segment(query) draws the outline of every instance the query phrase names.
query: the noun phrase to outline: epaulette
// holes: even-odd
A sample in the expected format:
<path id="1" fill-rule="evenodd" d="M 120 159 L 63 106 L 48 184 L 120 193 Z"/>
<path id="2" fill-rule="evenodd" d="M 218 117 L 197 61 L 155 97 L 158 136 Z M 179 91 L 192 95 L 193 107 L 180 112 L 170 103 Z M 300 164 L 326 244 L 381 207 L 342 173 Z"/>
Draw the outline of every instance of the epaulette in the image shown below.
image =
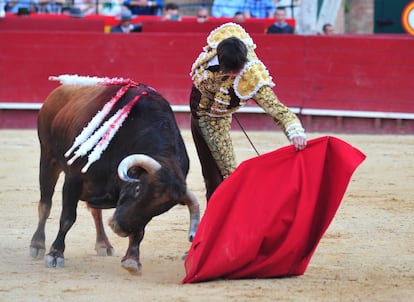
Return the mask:
<path id="1" fill-rule="evenodd" d="M 259 60 L 257 60 L 248 62 L 240 73 L 236 77 L 233 86 L 235 92 L 238 97 L 243 100 L 247 100 L 253 97 L 261 87 L 267 85 L 271 87 L 275 86 L 269 73 L 264 64 Z"/>

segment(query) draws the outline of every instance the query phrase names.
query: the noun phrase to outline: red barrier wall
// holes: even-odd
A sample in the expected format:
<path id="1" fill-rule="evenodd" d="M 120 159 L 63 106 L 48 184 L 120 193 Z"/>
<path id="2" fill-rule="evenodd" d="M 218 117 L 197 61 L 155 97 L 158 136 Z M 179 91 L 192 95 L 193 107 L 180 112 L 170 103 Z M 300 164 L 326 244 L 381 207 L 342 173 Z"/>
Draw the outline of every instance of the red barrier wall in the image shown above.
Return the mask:
<path id="1" fill-rule="evenodd" d="M 118 77 L 128 77 L 155 87 L 173 104 L 187 104 L 191 82 L 188 74 L 192 64 L 204 45 L 206 36 L 194 33 L 142 33 L 129 35 L 96 33 L 0 31 L 0 40 L 8 43 L 0 43 L 0 102 L 42 102 L 47 95 L 59 83 L 47 81 L 50 75 L 71 74 Z M 414 39 L 409 36 L 335 36 L 331 37 L 315 36 L 252 34 L 259 56 L 269 69 L 277 85 L 274 90 L 284 103 L 292 107 L 324 109 L 376 111 L 414 113 L 414 88 L 412 79 L 414 72 Z"/>
<path id="2" fill-rule="evenodd" d="M 5 18 L 0 18 L 0 31 L 8 30 L 39 31 L 43 31 L 52 32 L 56 31 L 60 32 L 65 31 L 82 31 L 103 32 L 105 25 L 105 19 L 101 18 L 75 18 L 65 15 L 40 15 L 43 16 L 49 16 L 47 17 L 11 17 L 9 15 Z"/>
<path id="3" fill-rule="evenodd" d="M 414 39 L 408 35 L 394 36 L 377 36 L 359 36 L 327 38 L 323 37 L 310 37 L 305 39 L 305 48 L 304 62 L 306 67 L 304 75 L 304 82 L 306 94 L 304 98 L 304 106 L 312 108 L 323 108 L 401 112 L 414 112 L 414 87 L 413 83 L 414 65 Z"/>
<path id="4" fill-rule="evenodd" d="M 127 35 L 123 34 L 85 33 L 71 33 L 19 32 L 0 32 L 0 40 L 10 42 L 0 44 L 0 102 L 41 102 L 58 83 L 48 81 L 49 75 L 72 74 L 131 78 L 153 86 L 161 91 L 173 104 L 186 104 L 191 83 L 189 76 L 190 67 L 204 43 L 203 38 L 195 34 L 135 34 Z"/>

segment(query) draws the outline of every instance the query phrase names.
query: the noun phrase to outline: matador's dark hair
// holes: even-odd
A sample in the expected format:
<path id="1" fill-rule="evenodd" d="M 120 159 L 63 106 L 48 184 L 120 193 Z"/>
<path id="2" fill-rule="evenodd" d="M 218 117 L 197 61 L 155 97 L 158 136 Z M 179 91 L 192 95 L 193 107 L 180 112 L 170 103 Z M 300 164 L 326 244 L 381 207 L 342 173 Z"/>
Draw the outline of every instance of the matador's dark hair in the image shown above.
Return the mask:
<path id="1" fill-rule="evenodd" d="M 244 42 L 239 39 L 235 37 L 232 37 L 225 39 L 218 44 L 217 49 L 217 53 L 220 66 L 220 70 L 224 72 L 236 72 L 240 71 L 248 60 L 247 55 L 248 50 Z"/>

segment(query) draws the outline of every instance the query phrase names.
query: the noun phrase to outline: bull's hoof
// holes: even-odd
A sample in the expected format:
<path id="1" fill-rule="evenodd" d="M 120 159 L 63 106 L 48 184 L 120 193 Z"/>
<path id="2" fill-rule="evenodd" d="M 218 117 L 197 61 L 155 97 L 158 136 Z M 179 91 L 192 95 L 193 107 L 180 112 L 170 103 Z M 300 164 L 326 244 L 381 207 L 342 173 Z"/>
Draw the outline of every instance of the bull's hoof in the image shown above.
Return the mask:
<path id="1" fill-rule="evenodd" d="M 100 247 L 96 246 L 95 249 L 97 253 L 98 256 L 115 256 L 115 251 L 113 247 L 108 247 L 104 246 Z"/>
<path id="2" fill-rule="evenodd" d="M 59 268 L 63 268 L 64 266 L 64 258 L 59 256 L 53 256 L 48 254 L 45 258 L 45 263 L 46 267 L 51 268 L 55 268 L 53 267 Z"/>
<path id="3" fill-rule="evenodd" d="M 193 241 L 195 237 L 195 232 L 193 232 L 189 234 L 188 238 L 189 242 L 193 242 Z"/>
<path id="4" fill-rule="evenodd" d="M 30 247 L 30 255 L 32 258 L 39 259 L 43 259 L 45 254 L 45 248 L 42 248 Z"/>
<path id="5" fill-rule="evenodd" d="M 141 275 L 142 271 L 141 270 L 142 265 L 140 263 L 133 259 L 126 259 L 121 262 L 123 268 L 129 271 L 131 274 L 136 275 Z"/>
<path id="6" fill-rule="evenodd" d="M 186 260 L 186 259 L 188 255 L 188 251 L 184 252 L 184 253 L 181 258 L 183 259 L 181 260 Z"/>

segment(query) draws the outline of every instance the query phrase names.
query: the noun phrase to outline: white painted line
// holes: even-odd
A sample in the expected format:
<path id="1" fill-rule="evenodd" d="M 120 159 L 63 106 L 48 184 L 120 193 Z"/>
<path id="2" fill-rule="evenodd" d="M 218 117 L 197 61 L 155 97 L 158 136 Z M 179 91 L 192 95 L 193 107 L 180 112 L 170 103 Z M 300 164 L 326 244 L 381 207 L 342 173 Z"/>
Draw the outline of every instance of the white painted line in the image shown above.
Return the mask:
<path id="1" fill-rule="evenodd" d="M 414 113 L 392 112 L 366 111 L 344 110 L 317 109 L 293 107 L 289 107 L 290 110 L 296 114 L 316 116 L 331 116 L 344 117 L 367 118 L 394 119 L 414 120 Z M 0 110 L 40 110 L 42 103 L 0 102 Z M 262 114 L 266 112 L 261 107 L 255 106 L 244 106 L 237 111 L 238 113 L 257 114 Z M 190 112 L 190 109 L 188 105 L 172 105 L 173 112 L 183 113 Z"/>

